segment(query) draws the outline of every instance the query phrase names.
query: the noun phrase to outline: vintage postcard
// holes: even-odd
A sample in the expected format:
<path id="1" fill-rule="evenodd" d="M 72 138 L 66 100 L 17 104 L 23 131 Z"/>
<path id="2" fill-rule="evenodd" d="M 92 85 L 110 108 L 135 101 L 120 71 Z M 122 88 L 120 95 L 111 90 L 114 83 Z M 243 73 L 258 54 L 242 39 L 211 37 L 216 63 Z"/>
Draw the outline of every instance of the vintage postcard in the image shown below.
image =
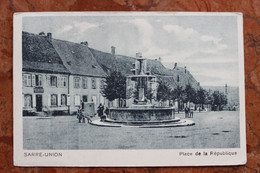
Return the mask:
<path id="1" fill-rule="evenodd" d="M 243 39 L 243 22 L 241 13 L 194 13 L 152 12 L 55 12 L 50 13 L 14 13 L 14 55 L 13 59 L 14 95 L 14 165 L 19 166 L 170 166 L 233 165 L 246 164 L 245 103 Z"/>

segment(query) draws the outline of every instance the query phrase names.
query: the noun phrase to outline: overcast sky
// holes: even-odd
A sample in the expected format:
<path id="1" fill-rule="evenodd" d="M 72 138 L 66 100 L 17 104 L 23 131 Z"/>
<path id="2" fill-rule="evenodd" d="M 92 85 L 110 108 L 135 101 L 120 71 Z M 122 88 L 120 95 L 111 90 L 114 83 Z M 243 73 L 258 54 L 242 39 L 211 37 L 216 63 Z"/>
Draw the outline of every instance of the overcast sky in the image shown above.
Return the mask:
<path id="1" fill-rule="evenodd" d="M 23 31 L 25 31 L 37 34 L 42 31 L 52 33 L 53 38 L 75 42 L 88 41 L 89 47 L 106 52 L 111 52 L 111 46 L 116 46 L 116 54 L 125 55 L 135 57 L 136 52 L 141 52 L 143 57 L 153 59 L 161 57 L 164 65 L 171 69 L 176 61 L 181 66 L 187 66 L 187 68 L 193 75 L 198 82 L 203 86 L 223 86 L 227 84 L 230 86 L 238 86 L 238 59 L 237 28 L 237 18 L 234 16 L 158 16 L 143 16 L 139 15 L 125 16 L 112 16 L 106 15 L 104 16 L 73 16 L 23 17 Z"/>

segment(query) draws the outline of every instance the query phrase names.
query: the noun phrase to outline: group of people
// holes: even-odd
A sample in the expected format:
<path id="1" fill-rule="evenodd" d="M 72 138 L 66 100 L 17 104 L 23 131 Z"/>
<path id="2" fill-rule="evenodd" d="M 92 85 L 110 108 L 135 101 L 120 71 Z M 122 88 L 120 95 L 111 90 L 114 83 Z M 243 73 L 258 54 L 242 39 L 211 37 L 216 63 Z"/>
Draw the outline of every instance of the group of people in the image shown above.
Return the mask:
<path id="1" fill-rule="evenodd" d="M 185 114 L 185 118 L 193 118 L 193 109 L 190 109 L 190 108 L 186 106 L 184 109 Z"/>
<path id="2" fill-rule="evenodd" d="M 97 109 L 98 116 L 100 117 L 101 121 L 105 121 L 106 117 L 106 115 L 107 117 L 109 113 L 109 109 L 106 107 L 105 111 L 104 108 L 104 107 L 100 102 L 100 104 Z"/>
<path id="3" fill-rule="evenodd" d="M 88 123 L 92 122 L 91 117 L 89 115 L 85 114 L 84 113 L 84 109 L 83 109 L 80 107 L 79 106 L 77 113 L 77 117 L 79 121 L 79 123 L 85 123 L 85 119 L 87 119 Z"/>
<path id="4" fill-rule="evenodd" d="M 84 113 L 84 104 L 80 104 L 82 105 L 78 108 L 77 113 L 77 118 L 79 123 L 85 123 L 86 118 L 88 122 L 88 123 L 92 122 L 91 118 L 88 114 Z M 100 104 L 97 109 L 97 113 L 101 120 L 101 121 L 105 121 L 106 117 L 106 115 L 107 117 L 109 113 L 109 109 L 106 107 L 105 111 L 104 108 L 104 107 L 100 102 Z"/>

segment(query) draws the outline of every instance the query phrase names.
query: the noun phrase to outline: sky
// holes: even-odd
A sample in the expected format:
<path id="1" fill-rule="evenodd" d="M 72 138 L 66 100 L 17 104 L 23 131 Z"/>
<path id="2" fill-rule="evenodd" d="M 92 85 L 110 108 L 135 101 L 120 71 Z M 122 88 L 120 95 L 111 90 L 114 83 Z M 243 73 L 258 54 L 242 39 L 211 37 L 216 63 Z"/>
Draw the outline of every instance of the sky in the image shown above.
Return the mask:
<path id="1" fill-rule="evenodd" d="M 198 16 L 160 15 L 133 15 L 102 15 L 68 16 L 30 16 L 23 17 L 23 31 L 25 31 L 37 34 L 41 32 L 51 32 L 54 39 L 65 40 L 78 43 L 87 40 L 89 47 L 106 52 L 111 52 L 111 46 L 116 46 L 116 54 L 125 55 L 135 57 L 137 52 L 141 52 L 144 58 L 155 59 L 161 58 L 164 65 L 168 68 L 172 68 L 177 61 L 178 66 L 186 67 L 202 86 L 223 86 L 226 84 L 230 86 L 238 86 L 238 46 L 237 16 Z"/>

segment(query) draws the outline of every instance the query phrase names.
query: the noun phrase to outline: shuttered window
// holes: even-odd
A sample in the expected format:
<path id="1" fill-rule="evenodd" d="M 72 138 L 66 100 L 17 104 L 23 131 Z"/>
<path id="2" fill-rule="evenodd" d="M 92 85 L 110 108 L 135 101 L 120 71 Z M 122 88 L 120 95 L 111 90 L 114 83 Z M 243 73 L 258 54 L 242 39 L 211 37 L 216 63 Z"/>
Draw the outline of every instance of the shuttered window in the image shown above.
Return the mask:
<path id="1" fill-rule="evenodd" d="M 32 95 L 28 94 L 24 95 L 24 107 L 32 107 Z"/>
<path id="2" fill-rule="evenodd" d="M 56 86 L 57 88 L 57 77 L 55 76 L 50 76 L 50 82 L 51 86 Z"/>
<path id="3" fill-rule="evenodd" d="M 87 80 L 88 82 L 87 78 L 82 78 L 82 87 L 83 89 L 87 89 Z"/>
<path id="4" fill-rule="evenodd" d="M 36 75 L 32 74 L 32 86 L 35 86 L 35 76 Z"/>
<path id="5" fill-rule="evenodd" d="M 80 86 L 80 78 L 78 77 L 74 77 L 74 88 L 79 88 Z"/>
<path id="6" fill-rule="evenodd" d="M 67 98 L 66 94 L 61 94 L 61 105 L 65 106 L 67 103 Z"/>
<path id="7" fill-rule="evenodd" d="M 52 94 L 51 97 L 51 106 L 57 106 L 58 101 L 57 96 L 56 94 Z"/>
<path id="8" fill-rule="evenodd" d="M 75 99 L 74 100 L 75 106 L 79 106 L 80 104 L 80 96 L 79 95 L 75 95 Z"/>
<path id="9" fill-rule="evenodd" d="M 96 89 L 96 79 L 94 78 L 91 79 L 92 83 L 92 89 Z"/>
<path id="10" fill-rule="evenodd" d="M 31 74 L 23 74 L 23 82 L 24 86 L 25 86 L 29 87 L 33 85 L 32 84 Z"/>
<path id="11" fill-rule="evenodd" d="M 67 85 L 67 78 L 63 76 L 64 77 L 60 77 L 60 86 L 62 87 L 66 87 Z"/>

